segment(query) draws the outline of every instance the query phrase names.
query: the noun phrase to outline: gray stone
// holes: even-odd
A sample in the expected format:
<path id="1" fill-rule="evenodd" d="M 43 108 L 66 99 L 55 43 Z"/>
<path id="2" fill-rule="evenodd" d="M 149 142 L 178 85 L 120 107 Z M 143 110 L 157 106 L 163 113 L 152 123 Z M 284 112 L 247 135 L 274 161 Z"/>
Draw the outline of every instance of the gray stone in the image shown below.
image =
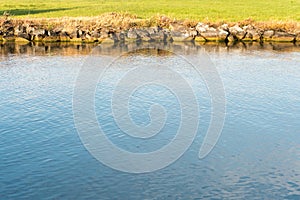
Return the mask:
<path id="1" fill-rule="evenodd" d="M 229 28 L 228 24 L 222 24 L 219 28 L 219 29 L 224 31 L 229 32 Z"/>
<path id="2" fill-rule="evenodd" d="M 100 34 L 100 38 L 102 39 L 110 37 L 109 36 L 107 32 L 105 31 L 101 31 Z"/>
<path id="3" fill-rule="evenodd" d="M 200 22 L 196 25 L 196 29 L 200 34 L 202 32 L 206 32 L 209 28 L 209 26 Z"/>
<path id="4" fill-rule="evenodd" d="M 235 40 L 242 40 L 246 35 L 246 33 L 242 28 L 237 25 L 234 26 L 229 28 L 230 35 L 232 35 Z"/>
<path id="5" fill-rule="evenodd" d="M 263 39 L 266 40 L 271 40 L 271 39 L 275 33 L 275 31 L 273 30 L 266 30 L 268 31 L 264 31 L 263 35 Z"/>
<path id="6" fill-rule="evenodd" d="M 114 32 L 110 34 L 112 36 L 110 38 L 115 42 L 116 42 L 120 41 L 119 37 L 119 33 L 114 33 Z"/>
<path id="7" fill-rule="evenodd" d="M 158 32 L 150 34 L 151 39 L 155 41 L 164 41 L 166 38 L 166 36 L 163 31 L 158 31 Z"/>
<path id="8" fill-rule="evenodd" d="M 146 30 L 142 29 L 136 29 L 136 34 L 139 36 L 137 37 L 143 41 L 150 41 L 151 39 L 150 35 Z"/>
<path id="9" fill-rule="evenodd" d="M 246 33 L 245 37 L 241 40 L 246 41 L 260 41 L 261 37 L 262 34 L 260 30 L 258 30 L 254 27 L 250 25 L 246 25 L 248 26 L 244 26 L 243 29 Z"/>
<path id="10" fill-rule="evenodd" d="M 150 35 L 153 34 L 154 34 L 158 32 L 158 28 L 156 27 L 148 27 L 150 28 L 145 28 L 145 32 L 146 30 Z"/>
<path id="11" fill-rule="evenodd" d="M 96 31 L 92 31 L 91 36 L 95 38 L 100 38 L 101 36 L 100 32 L 99 32 L 95 30 Z"/>
<path id="12" fill-rule="evenodd" d="M 138 37 L 138 36 L 135 30 L 133 29 L 129 29 L 127 33 L 127 37 L 130 39 L 137 39 Z"/>
<path id="13" fill-rule="evenodd" d="M 225 41 L 229 33 L 226 31 L 213 28 L 210 28 L 208 29 L 204 32 L 199 33 L 201 37 L 202 36 L 206 41 Z"/>
<path id="14" fill-rule="evenodd" d="M 178 42 L 192 41 L 194 39 L 193 37 L 188 34 L 190 33 L 185 32 L 175 31 L 171 31 L 170 34 L 173 41 Z"/>

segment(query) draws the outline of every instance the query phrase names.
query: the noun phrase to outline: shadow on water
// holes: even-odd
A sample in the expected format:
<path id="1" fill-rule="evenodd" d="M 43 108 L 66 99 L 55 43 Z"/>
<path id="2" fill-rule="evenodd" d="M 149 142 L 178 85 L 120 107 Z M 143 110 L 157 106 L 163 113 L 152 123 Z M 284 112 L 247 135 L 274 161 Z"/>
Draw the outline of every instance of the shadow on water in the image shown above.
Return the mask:
<path id="1" fill-rule="evenodd" d="M 156 50 L 155 54 L 158 56 L 167 56 L 173 53 L 168 54 L 164 51 L 159 51 L 160 48 L 171 52 L 175 52 L 178 50 L 190 54 L 197 53 L 201 48 L 208 52 L 225 53 L 235 52 L 239 53 L 255 51 L 286 52 L 300 52 L 300 44 L 294 43 L 238 43 L 230 44 L 220 43 L 135 43 L 123 44 L 119 43 L 115 44 L 101 44 L 91 43 L 93 44 L 83 43 L 78 44 L 72 43 L 31 43 L 27 44 L 9 43 L 0 43 L 0 54 L 2 57 L 10 54 L 19 55 L 55 55 L 70 56 L 94 54 L 103 55 L 118 55 L 123 52 L 135 51 L 136 47 L 148 49 L 151 48 Z M 149 54 L 149 50 L 137 52 L 141 54 Z M 98 46 L 97 51 L 92 51 Z M 153 55 L 153 50 L 150 54 Z"/>

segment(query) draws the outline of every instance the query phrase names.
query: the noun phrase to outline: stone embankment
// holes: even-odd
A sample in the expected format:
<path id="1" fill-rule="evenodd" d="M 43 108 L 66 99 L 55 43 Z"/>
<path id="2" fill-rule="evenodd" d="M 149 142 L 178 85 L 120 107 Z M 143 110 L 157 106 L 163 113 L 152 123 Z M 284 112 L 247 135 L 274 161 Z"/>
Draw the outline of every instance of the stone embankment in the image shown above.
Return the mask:
<path id="1" fill-rule="evenodd" d="M 238 23 L 234 24 L 227 24 L 225 23 L 217 25 L 206 23 L 196 23 L 192 26 L 177 21 L 173 21 L 163 26 L 159 25 L 147 27 L 136 26 L 133 24 L 127 27 L 116 27 L 112 28 L 108 26 L 88 26 L 85 24 L 69 25 L 67 22 L 58 24 L 41 24 L 34 20 L 22 20 L 2 19 L 0 22 L 0 41 L 5 42 L 20 42 L 25 43 L 32 42 L 64 42 L 87 43 L 112 43 L 143 42 L 202 42 L 212 41 L 217 42 L 247 42 L 251 41 L 262 42 L 266 41 L 279 42 L 296 42 L 300 43 L 300 31 L 299 27 L 293 28 L 289 30 L 281 28 L 262 28 L 250 23 L 242 25 Z"/>

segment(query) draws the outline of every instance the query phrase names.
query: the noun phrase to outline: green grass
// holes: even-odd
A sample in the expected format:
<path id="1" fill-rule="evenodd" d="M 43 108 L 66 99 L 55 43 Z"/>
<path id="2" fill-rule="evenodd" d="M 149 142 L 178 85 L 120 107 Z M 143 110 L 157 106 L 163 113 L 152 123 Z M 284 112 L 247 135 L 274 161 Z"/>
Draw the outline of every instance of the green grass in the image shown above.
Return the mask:
<path id="1" fill-rule="evenodd" d="M 0 13 L 6 11 L 17 17 L 64 17 L 97 16 L 109 12 L 127 12 L 136 15 L 140 18 L 149 18 L 158 14 L 167 16 L 178 19 L 186 19 L 217 22 L 218 21 L 229 21 L 234 22 L 243 20 L 250 18 L 256 21 L 300 21 L 300 0 L 127 0 L 73 0 L 75 1 L 60 0 L 0 0 Z"/>

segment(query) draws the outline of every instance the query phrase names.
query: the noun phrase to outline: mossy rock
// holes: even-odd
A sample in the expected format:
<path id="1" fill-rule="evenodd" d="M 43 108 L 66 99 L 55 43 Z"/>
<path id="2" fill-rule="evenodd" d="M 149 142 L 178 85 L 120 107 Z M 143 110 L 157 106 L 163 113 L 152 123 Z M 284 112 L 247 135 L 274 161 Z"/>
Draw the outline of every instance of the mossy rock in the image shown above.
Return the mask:
<path id="1" fill-rule="evenodd" d="M 15 41 L 15 37 L 13 36 L 9 36 L 7 37 L 3 37 L 3 41 L 6 42 L 14 42 Z"/>
<path id="2" fill-rule="evenodd" d="M 44 37 L 42 41 L 46 43 L 57 42 L 61 41 L 60 40 L 59 36 L 46 36 L 45 39 Z"/>
<path id="3" fill-rule="evenodd" d="M 98 39 L 96 38 L 90 37 L 92 38 L 86 38 L 82 41 L 85 43 L 94 43 L 98 41 Z"/>
<path id="4" fill-rule="evenodd" d="M 206 42 L 206 39 L 200 36 L 196 36 L 195 38 L 195 42 Z"/>
<path id="5" fill-rule="evenodd" d="M 34 36 L 34 37 L 33 41 L 36 42 L 42 42 L 43 40 L 43 38 L 38 36 Z"/>
<path id="6" fill-rule="evenodd" d="M 70 42 L 70 38 L 67 36 L 60 36 L 59 39 L 61 42 Z"/>
<path id="7" fill-rule="evenodd" d="M 205 39 L 209 42 L 225 42 L 226 37 L 225 39 L 217 37 L 209 37 Z"/>
<path id="8" fill-rule="evenodd" d="M 69 42 L 78 43 L 82 43 L 82 38 L 73 38 L 69 40 L 71 41 Z"/>
<path id="9" fill-rule="evenodd" d="M 16 43 L 29 43 L 30 41 L 24 38 L 20 37 L 16 37 L 15 40 Z"/>

